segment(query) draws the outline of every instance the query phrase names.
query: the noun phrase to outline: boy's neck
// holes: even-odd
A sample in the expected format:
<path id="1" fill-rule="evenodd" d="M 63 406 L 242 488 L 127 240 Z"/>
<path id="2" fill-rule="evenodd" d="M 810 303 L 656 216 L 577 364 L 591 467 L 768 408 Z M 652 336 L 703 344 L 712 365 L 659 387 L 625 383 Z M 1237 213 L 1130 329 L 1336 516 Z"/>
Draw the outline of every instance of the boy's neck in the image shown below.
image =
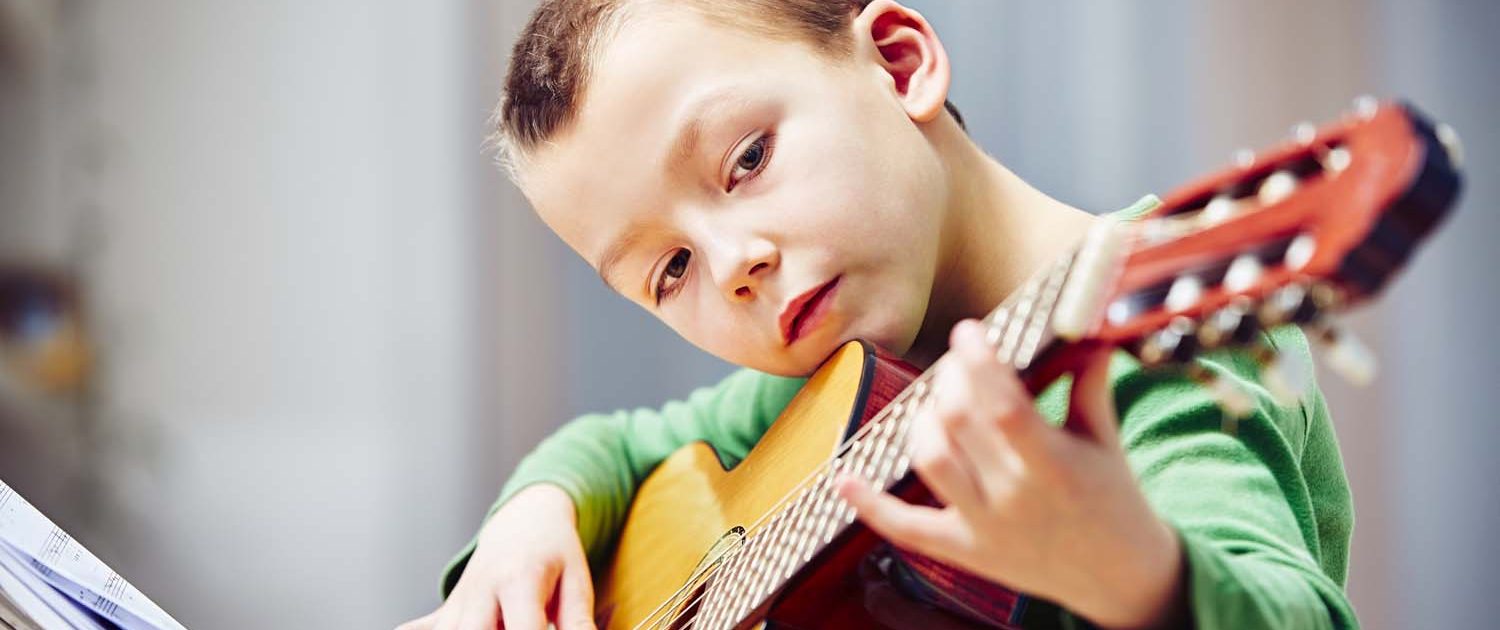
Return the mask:
<path id="1" fill-rule="evenodd" d="M 1044 265 L 1067 253 L 1082 237 L 1096 218 L 1088 213 L 1058 201 L 1036 190 L 974 144 L 949 118 L 928 132 L 945 157 L 949 196 L 935 281 L 924 321 L 916 339 L 904 359 L 926 369 L 947 350 L 950 329 L 961 319 L 985 316 Z"/>

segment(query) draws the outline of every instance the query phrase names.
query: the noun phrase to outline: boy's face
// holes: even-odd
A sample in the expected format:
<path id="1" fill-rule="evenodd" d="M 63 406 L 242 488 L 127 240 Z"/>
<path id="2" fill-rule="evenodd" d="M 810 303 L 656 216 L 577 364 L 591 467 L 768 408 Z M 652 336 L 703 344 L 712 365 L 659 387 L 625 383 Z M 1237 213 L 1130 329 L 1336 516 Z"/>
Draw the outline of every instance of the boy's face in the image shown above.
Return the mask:
<path id="1" fill-rule="evenodd" d="M 811 373 L 841 342 L 860 337 L 902 354 L 911 346 L 926 312 L 937 269 L 939 234 L 948 189 L 936 151 L 900 104 L 891 75 L 876 61 L 873 44 L 865 42 L 851 58 L 836 60 L 819 55 L 809 45 L 768 39 L 740 30 L 716 26 L 685 10 L 647 9 L 632 16 L 602 50 L 576 120 L 532 155 L 521 172 L 522 183 L 543 221 L 602 274 L 614 289 L 652 312 L 690 342 L 730 362 L 773 373 L 795 375 Z M 818 296 L 799 309 L 799 297 Z"/>

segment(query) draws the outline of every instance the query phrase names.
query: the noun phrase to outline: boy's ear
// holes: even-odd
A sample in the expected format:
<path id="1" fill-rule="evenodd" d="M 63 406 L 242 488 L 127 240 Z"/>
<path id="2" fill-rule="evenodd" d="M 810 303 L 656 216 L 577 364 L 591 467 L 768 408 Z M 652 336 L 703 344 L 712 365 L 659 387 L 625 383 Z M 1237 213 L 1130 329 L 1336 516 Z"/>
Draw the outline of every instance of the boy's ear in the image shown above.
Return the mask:
<path id="1" fill-rule="evenodd" d="M 951 77 L 950 68 L 946 53 L 933 28 L 919 13 L 892 0 L 873 0 L 854 18 L 853 27 L 858 49 L 861 54 L 873 55 L 876 61 L 893 80 L 894 89 L 909 117 L 917 122 L 928 122 L 936 118 L 944 109 Z"/>

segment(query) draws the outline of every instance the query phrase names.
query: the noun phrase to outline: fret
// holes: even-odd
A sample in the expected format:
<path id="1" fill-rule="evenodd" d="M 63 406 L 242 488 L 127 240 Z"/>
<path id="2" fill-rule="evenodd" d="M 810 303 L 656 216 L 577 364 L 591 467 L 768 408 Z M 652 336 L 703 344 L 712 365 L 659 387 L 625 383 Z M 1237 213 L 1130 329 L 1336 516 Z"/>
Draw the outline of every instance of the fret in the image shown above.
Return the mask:
<path id="1" fill-rule="evenodd" d="M 808 545 L 811 538 L 810 532 L 811 524 L 811 518 L 810 513 L 817 500 L 818 493 L 826 483 L 826 475 L 819 472 L 813 485 L 800 496 L 795 523 L 795 530 L 797 534 L 797 540 L 793 557 L 801 558 L 803 551 Z"/>
<path id="2" fill-rule="evenodd" d="M 1016 308 L 1015 317 L 1007 322 L 1004 336 L 1001 344 L 996 352 L 997 359 L 1005 363 L 1012 363 L 1021 335 L 1035 305 L 1036 295 L 1039 290 L 1039 284 L 1035 279 L 1024 283 Z"/>
<path id="3" fill-rule="evenodd" d="M 767 531 L 762 544 L 765 555 L 765 562 L 762 570 L 757 575 L 751 590 L 753 600 L 758 601 L 770 592 L 769 586 L 777 581 L 778 551 L 780 541 L 785 532 L 781 525 L 786 515 L 786 511 L 779 511 L 767 526 Z"/>
<path id="4" fill-rule="evenodd" d="M 772 573 L 776 581 L 784 580 L 795 567 L 793 550 L 798 547 L 802 534 L 797 525 L 798 517 L 801 513 L 801 505 L 811 497 L 808 492 L 801 492 L 792 504 L 786 510 L 789 515 L 783 525 L 785 532 L 777 544 L 775 569 Z"/>
<path id="5" fill-rule="evenodd" d="M 732 566 L 726 577 L 730 584 L 730 595 L 717 605 L 713 615 L 709 620 L 708 628 L 730 627 L 735 620 L 731 616 L 732 612 L 739 607 L 740 603 L 747 597 L 744 577 L 750 564 L 749 539 L 747 539 L 745 547 L 741 547 L 741 551 L 732 561 Z"/>
<path id="6" fill-rule="evenodd" d="M 813 527 L 815 520 L 812 514 L 822 497 L 829 489 L 831 484 L 829 475 L 825 472 L 819 472 L 816 482 L 807 493 L 808 501 L 803 507 L 799 522 L 799 541 L 794 555 L 798 562 L 807 562 L 817 549 Z"/>
<path id="7" fill-rule="evenodd" d="M 1052 319 L 1053 309 L 1070 270 L 1072 257 L 1068 257 L 1065 261 L 1055 265 L 1048 275 L 1036 306 L 1036 312 L 1028 326 L 1023 342 L 1015 361 L 1016 370 L 1024 370 L 1029 366 Z"/>
<path id="8" fill-rule="evenodd" d="M 888 438 L 890 427 L 898 421 L 899 413 L 893 413 L 892 417 L 883 419 L 870 433 L 869 438 L 874 444 L 872 451 L 872 468 L 874 472 L 871 481 L 875 487 L 883 489 L 887 487 L 888 481 L 886 475 L 889 469 L 887 455 L 890 444 Z M 900 412 L 899 403 L 893 403 L 893 411 Z"/>
<path id="9" fill-rule="evenodd" d="M 703 628 L 711 628 L 715 625 L 711 620 L 715 618 L 722 607 L 721 602 L 732 588 L 727 580 L 734 556 L 732 555 L 720 565 L 719 574 L 710 576 L 704 589 L 704 594 L 697 611 L 694 615 L 694 625 Z"/>

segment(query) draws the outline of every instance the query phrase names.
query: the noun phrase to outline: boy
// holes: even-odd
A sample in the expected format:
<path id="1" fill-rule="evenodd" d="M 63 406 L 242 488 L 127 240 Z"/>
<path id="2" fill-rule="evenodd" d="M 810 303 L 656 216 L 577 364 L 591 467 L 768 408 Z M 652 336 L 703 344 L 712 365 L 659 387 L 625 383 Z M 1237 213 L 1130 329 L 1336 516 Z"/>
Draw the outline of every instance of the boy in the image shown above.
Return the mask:
<path id="1" fill-rule="evenodd" d="M 499 117 L 499 138 L 513 177 L 549 227 L 597 269 L 606 282 L 704 350 L 748 368 L 661 409 L 583 417 L 561 430 L 522 462 L 472 546 L 449 567 L 444 605 L 409 628 L 492 628 L 591 627 L 592 591 L 587 556 L 599 561 L 620 526 L 635 487 L 667 454 L 690 441 L 707 439 L 731 465 L 743 457 L 808 375 L 844 340 L 864 337 L 924 368 L 951 348 L 955 359 L 938 370 L 934 405 L 913 428 L 913 468 L 947 508 L 915 507 L 846 479 L 839 489 L 865 523 L 893 543 L 1058 604 L 1065 620 L 1085 620 L 1101 627 L 1351 627 L 1357 623 L 1342 588 L 1353 511 L 1331 426 L 1315 386 L 1301 405 L 1279 406 L 1265 393 L 1249 360 L 1225 353 L 1200 363 L 1247 388 L 1259 404 L 1235 437 L 1219 432 L 1220 413 L 1206 393 L 1168 371 L 1143 371 L 1123 353 L 1095 358 L 1071 386 L 1059 383 L 1033 402 L 968 318 L 985 314 L 1031 274 L 1067 251 L 1096 219 L 1030 187 L 976 147 L 946 103 L 950 71 L 941 42 L 920 14 L 888 0 L 550 0 L 540 6 L 516 48 Z M 1294 361 L 1309 361 L 1301 333 L 1282 329 L 1267 338 Z M 1053 428 L 1065 412 L 1077 416 L 1076 432 Z M 1138 215 L 1156 203 L 1149 197 L 1124 213 Z"/>

